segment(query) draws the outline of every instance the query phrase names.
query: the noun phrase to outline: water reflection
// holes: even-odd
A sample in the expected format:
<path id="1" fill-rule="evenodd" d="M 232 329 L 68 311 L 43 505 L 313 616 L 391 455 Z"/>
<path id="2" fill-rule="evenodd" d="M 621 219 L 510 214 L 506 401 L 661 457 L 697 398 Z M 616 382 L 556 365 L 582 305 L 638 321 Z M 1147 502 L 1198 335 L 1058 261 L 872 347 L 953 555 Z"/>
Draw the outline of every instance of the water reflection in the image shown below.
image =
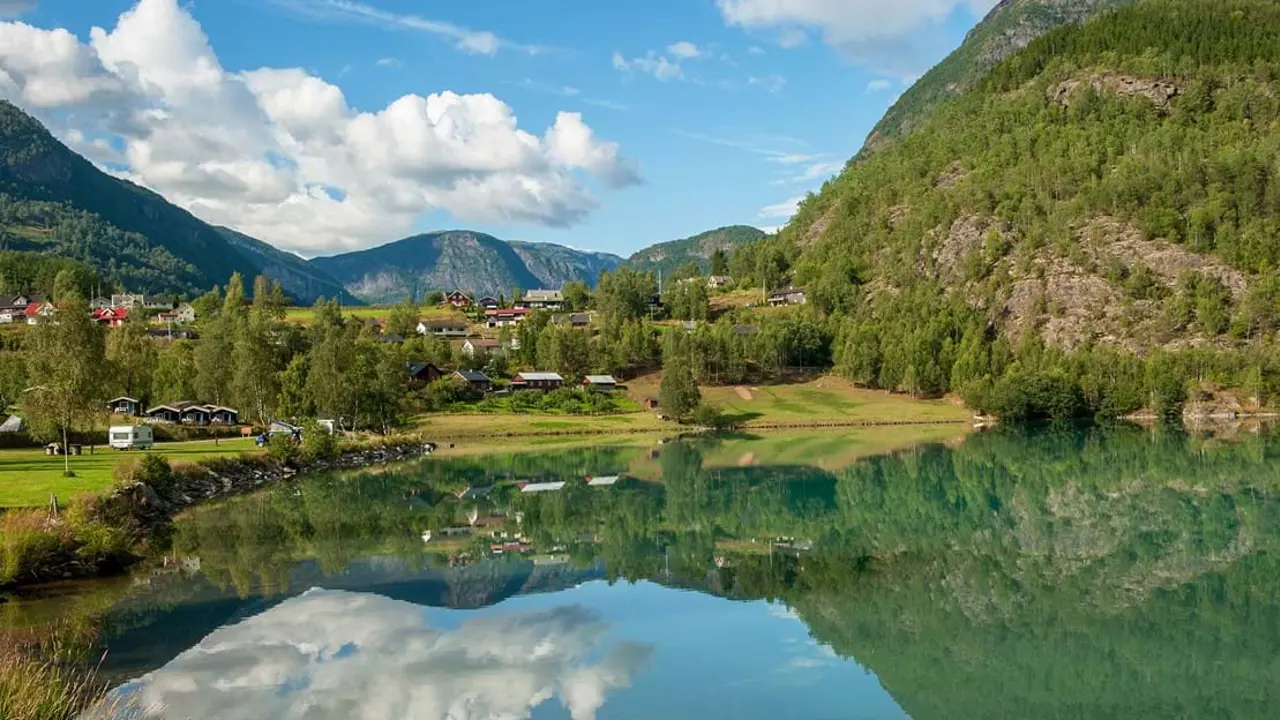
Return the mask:
<path id="1" fill-rule="evenodd" d="M 596 614 L 580 606 L 564 606 L 536 612 L 504 613 L 473 618 L 454 628 L 432 627 L 421 606 L 369 594 L 313 589 L 262 613 L 218 630 L 155 671 L 116 692 L 145 717 L 244 718 L 523 718 L 539 705 L 556 699 L 575 720 L 592 720 L 612 689 L 626 686 L 647 661 L 652 648 L 635 643 L 606 643 L 607 625 Z"/>
<path id="2" fill-rule="evenodd" d="M 615 639 L 653 647 L 650 669 L 604 686 L 622 717 L 879 717 L 1090 718 L 1200 717 L 1270 718 L 1280 701 L 1280 442 L 1268 432 L 1227 442 L 1136 429 L 1040 429 L 980 433 L 955 446 L 932 444 L 880 457 L 806 462 L 780 444 L 744 438 L 674 443 L 654 449 L 607 449 L 426 462 L 388 472 L 314 480 L 198 510 L 176 524 L 172 550 L 189 563 L 150 577 L 105 615 L 106 670 L 134 678 L 162 666 L 197 669 L 206 642 L 257 618 L 289 613 L 314 585 L 351 591 L 412 628 L 394 633 L 409 639 L 450 631 L 406 614 L 404 608 L 451 607 L 479 613 L 552 610 L 590 595 L 590 611 L 624 629 Z M 595 649 L 555 665 L 563 670 L 541 684 L 570 709 L 576 707 L 562 679 L 585 667 L 602 677 L 623 678 L 596 636 Z M 289 648 L 307 668 L 323 664 L 299 630 L 291 642 L 271 640 L 265 646 Z M 349 640 L 335 618 L 338 635 L 321 646 L 332 655 Z M 799 639 L 774 632 L 783 619 L 802 630 Z M 266 675 L 289 688 L 297 672 Z M 538 693 L 519 692 L 526 715 Z M 546 482 L 565 483 L 553 491 L 525 492 Z M 480 683 L 490 671 L 463 664 Z M 803 442 L 810 449 L 835 445 L 822 438 Z M 854 694 L 857 677 L 870 677 L 870 685 Z M 447 693 L 470 691 L 460 678 Z M 306 692 L 319 686 L 308 669 Z"/>

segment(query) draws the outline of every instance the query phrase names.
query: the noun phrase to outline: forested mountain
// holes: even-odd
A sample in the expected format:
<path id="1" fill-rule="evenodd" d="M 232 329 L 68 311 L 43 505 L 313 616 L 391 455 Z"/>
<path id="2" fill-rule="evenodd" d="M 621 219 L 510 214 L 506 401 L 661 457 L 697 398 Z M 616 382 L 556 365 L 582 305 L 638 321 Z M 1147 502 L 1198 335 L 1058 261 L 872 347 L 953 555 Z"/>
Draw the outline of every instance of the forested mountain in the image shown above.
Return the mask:
<path id="1" fill-rule="evenodd" d="M 876 149 L 895 137 L 908 133 L 921 125 L 946 101 L 976 86 L 995 65 L 1046 32 L 1067 23 L 1078 23 L 1109 9 L 1133 3 L 1135 0 L 1002 0 L 985 19 L 970 32 L 960 47 L 922 77 L 900 97 L 876 126 L 867 140 L 864 152 Z"/>
<path id="2" fill-rule="evenodd" d="M 0 100 L 0 241 L 5 249 L 37 251 L 81 260 L 99 270 L 106 278 L 133 290 L 197 293 L 225 281 L 234 271 L 252 277 L 258 270 L 211 227 L 152 192 L 106 174 L 59 142 L 40 123 L 9 103 Z"/>
<path id="3" fill-rule="evenodd" d="M 689 261 L 697 262 L 704 272 L 710 269 L 711 258 L 717 249 L 731 254 L 732 250 L 741 245 L 764 237 L 767 233 L 754 227 L 738 225 L 718 228 L 683 239 L 659 243 L 634 253 L 627 261 L 628 266 L 638 270 L 645 270 L 667 274 Z"/>
<path id="4" fill-rule="evenodd" d="M 228 228 L 218 226 L 217 230 L 227 241 L 255 265 L 261 273 L 280 281 L 285 291 L 298 302 L 308 304 L 320 297 L 332 298 L 342 297 L 345 303 L 358 302 L 356 298 L 347 293 L 338 281 L 305 259 L 278 249 L 266 243 Z"/>
<path id="5" fill-rule="evenodd" d="M 316 267 L 338 279 L 351 294 L 370 303 L 393 302 L 411 295 L 419 298 L 428 290 L 458 290 L 494 295 L 510 293 L 513 289 L 558 288 L 570 281 L 583 281 L 593 285 L 600 271 L 611 269 L 622 262 L 621 258 L 607 254 L 582 252 L 561 246 L 537 243 L 508 243 L 487 234 L 468 231 L 441 231 L 414 236 L 371 249 L 311 260 Z"/>

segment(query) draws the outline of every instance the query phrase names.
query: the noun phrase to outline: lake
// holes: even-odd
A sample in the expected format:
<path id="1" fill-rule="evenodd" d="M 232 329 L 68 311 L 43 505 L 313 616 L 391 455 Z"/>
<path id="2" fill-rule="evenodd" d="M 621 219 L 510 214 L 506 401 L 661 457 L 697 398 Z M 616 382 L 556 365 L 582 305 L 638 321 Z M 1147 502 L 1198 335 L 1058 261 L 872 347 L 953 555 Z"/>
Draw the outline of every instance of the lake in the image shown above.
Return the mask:
<path id="1" fill-rule="evenodd" d="M 898 430 L 908 448 L 866 457 L 895 444 L 854 433 L 723 437 L 636 447 L 597 447 L 427 460 L 358 474 L 316 477 L 200 508 L 175 522 L 164 558 L 130 577 L 48 587 L 0 606 L 0 624 L 16 637 L 56 623 L 81 630 L 113 691 L 113 710 L 94 717 L 225 718 L 953 718 L 1272 718 L 1280 704 L 1280 437 L 1267 430 L 1211 439 L 1161 429 L 1006 428 L 966 435 Z"/>

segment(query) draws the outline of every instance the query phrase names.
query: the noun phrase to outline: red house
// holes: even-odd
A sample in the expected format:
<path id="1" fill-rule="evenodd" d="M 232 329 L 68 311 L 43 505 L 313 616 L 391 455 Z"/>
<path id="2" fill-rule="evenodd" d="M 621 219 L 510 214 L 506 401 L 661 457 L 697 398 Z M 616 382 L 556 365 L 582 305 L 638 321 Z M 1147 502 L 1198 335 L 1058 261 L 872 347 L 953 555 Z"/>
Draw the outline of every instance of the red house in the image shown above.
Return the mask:
<path id="1" fill-rule="evenodd" d="M 130 307 L 105 307 L 97 309 L 92 312 L 92 317 L 98 324 L 105 325 L 109 327 L 118 327 L 124 324 L 128 317 L 130 311 Z"/>
<path id="2" fill-rule="evenodd" d="M 464 309 L 469 308 L 472 304 L 471 298 L 465 294 L 459 291 L 454 291 L 447 294 L 444 299 L 444 303 L 458 309 Z"/>

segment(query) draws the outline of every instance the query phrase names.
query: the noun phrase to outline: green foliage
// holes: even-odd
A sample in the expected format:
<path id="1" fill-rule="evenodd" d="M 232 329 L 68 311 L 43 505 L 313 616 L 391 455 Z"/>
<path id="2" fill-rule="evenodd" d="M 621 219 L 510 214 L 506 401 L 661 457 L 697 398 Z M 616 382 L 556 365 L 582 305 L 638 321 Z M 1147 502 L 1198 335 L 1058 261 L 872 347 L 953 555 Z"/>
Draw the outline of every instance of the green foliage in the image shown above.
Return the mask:
<path id="1" fill-rule="evenodd" d="M 139 483 L 148 485 L 161 494 L 167 493 L 171 488 L 175 478 L 173 469 L 165 457 L 157 454 L 147 453 L 138 458 L 122 460 L 115 467 L 113 473 L 117 486 L 127 486 Z"/>
<path id="2" fill-rule="evenodd" d="M 329 432 L 314 420 L 310 420 L 302 425 L 302 439 L 298 449 L 300 459 L 306 463 L 333 460 L 339 455 L 339 440 L 337 436 Z"/>
<path id="3" fill-rule="evenodd" d="M 665 282 L 679 267 L 693 262 L 701 274 L 710 269 L 712 275 L 728 275 L 727 255 L 733 252 L 736 248 L 764 237 L 765 233 L 757 228 L 746 226 L 730 226 L 708 231 L 683 239 L 656 244 L 635 253 L 627 260 L 627 266 L 635 270 L 646 271 L 656 274 L 661 271 Z M 716 257 L 720 257 L 721 265 L 716 265 Z"/>
<path id="4" fill-rule="evenodd" d="M 663 351 L 663 373 L 659 393 L 659 402 L 664 413 L 678 419 L 683 420 L 690 418 L 701 403 L 701 396 L 694 370 L 693 341 L 680 333 L 669 333 Z"/>
<path id="5" fill-rule="evenodd" d="M 21 579 L 36 569 L 47 567 L 51 560 L 63 553 L 67 544 L 67 539 L 60 528 L 51 527 L 43 511 L 16 510 L 0 514 L 0 587 Z"/>
<path id="6" fill-rule="evenodd" d="M 267 455 L 278 463 L 289 465 L 296 463 L 300 456 L 299 444 L 289 434 L 279 433 L 271 436 L 267 444 Z"/>

